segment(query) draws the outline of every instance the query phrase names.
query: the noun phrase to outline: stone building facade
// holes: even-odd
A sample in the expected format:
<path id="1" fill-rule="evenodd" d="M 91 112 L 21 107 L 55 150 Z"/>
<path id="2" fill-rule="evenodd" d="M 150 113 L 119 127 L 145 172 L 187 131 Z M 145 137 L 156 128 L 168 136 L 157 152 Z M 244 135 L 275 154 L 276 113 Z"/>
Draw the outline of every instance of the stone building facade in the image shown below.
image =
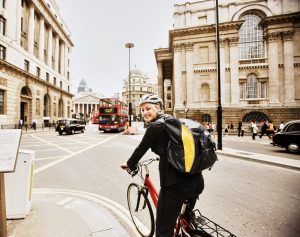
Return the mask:
<path id="1" fill-rule="evenodd" d="M 142 73 L 140 70 L 134 69 L 130 71 L 130 80 L 131 92 L 130 90 L 131 96 L 132 110 L 132 114 L 136 119 L 136 117 L 141 118 L 141 116 L 139 108 L 139 101 L 142 96 L 146 94 L 153 93 L 157 93 L 157 84 L 154 83 L 149 76 L 149 75 Z M 129 87 L 128 78 L 123 80 L 122 96 L 122 100 L 126 103 L 129 104 Z"/>
<path id="2" fill-rule="evenodd" d="M 72 100 L 70 74 L 70 68 L 71 52 L 73 45 L 68 28 L 59 13 L 58 8 L 54 0 L 7 0 L 1 1 L 0 12 L 0 79 L 0 124 L 4 126 L 18 123 L 19 119 L 23 120 L 25 124 L 31 124 L 33 119 L 40 123 L 45 123 L 65 117 L 71 117 Z"/>
<path id="3" fill-rule="evenodd" d="M 252 119 L 259 121 L 266 119 L 271 120 L 278 126 L 281 122 L 300 118 L 300 0 L 219 0 L 220 64 L 220 83 L 221 101 L 223 112 L 223 123 L 230 123 L 237 124 L 239 120 L 248 121 Z M 169 31 L 169 47 L 155 49 L 155 53 L 158 70 L 158 92 L 167 101 L 165 111 L 180 117 L 186 116 L 202 122 L 211 121 L 216 123 L 217 117 L 218 95 L 217 60 L 215 0 L 202 0 L 191 3 L 175 5 L 174 18 L 174 28 Z"/>

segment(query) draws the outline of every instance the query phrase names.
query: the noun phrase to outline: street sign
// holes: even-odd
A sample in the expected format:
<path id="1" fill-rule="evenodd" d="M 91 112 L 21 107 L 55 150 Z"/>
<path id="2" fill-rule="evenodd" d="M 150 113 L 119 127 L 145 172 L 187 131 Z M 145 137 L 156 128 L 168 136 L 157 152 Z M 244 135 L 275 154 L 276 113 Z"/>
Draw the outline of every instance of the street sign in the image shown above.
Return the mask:
<path id="1" fill-rule="evenodd" d="M 6 212 L 5 189 L 4 177 L 4 173 L 10 172 L 14 172 L 16 164 L 16 161 L 20 143 L 21 133 L 21 129 L 1 129 L 0 132 L 0 237 L 7 237 L 7 233 Z"/>

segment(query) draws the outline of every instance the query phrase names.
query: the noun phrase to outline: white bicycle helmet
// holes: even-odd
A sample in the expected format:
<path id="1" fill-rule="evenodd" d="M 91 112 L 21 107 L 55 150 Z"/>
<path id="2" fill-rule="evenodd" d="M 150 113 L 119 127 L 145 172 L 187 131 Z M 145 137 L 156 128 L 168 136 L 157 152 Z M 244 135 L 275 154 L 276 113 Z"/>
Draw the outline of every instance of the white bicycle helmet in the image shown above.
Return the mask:
<path id="1" fill-rule="evenodd" d="M 163 107 L 163 102 L 159 95 L 153 94 L 145 94 L 147 95 L 143 95 L 140 99 L 139 102 L 139 106 L 140 106 L 145 103 L 159 104 L 162 109 Z"/>

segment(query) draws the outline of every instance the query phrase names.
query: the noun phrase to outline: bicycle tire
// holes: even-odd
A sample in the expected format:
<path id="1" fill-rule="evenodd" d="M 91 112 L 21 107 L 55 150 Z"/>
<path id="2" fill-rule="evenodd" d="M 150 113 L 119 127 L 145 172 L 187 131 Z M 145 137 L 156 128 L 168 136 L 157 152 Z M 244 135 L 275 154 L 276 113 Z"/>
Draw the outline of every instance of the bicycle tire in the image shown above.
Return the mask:
<path id="1" fill-rule="evenodd" d="M 142 190 L 141 191 L 139 187 L 136 183 L 132 183 L 128 186 L 127 193 L 127 198 L 128 208 L 133 222 L 136 228 L 141 235 L 141 236 L 146 237 L 151 237 L 153 236 L 155 227 L 154 226 L 154 218 L 153 211 L 146 193 Z"/>

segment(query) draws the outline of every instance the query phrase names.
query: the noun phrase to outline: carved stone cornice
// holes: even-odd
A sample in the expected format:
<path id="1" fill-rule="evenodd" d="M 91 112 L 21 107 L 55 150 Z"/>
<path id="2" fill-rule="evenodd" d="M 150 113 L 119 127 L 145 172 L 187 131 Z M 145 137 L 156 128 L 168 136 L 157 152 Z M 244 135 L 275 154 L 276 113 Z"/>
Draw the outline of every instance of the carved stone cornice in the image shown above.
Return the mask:
<path id="1" fill-rule="evenodd" d="M 189 35 L 206 34 L 214 34 L 216 33 L 216 29 L 215 25 L 204 25 L 206 26 L 201 26 L 185 28 L 177 29 L 169 31 L 169 38 L 170 48 L 172 45 L 173 39 L 176 37 L 180 37 Z M 219 27 L 219 30 L 224 32 L 229 30 L 238 32 L 239 29 L 244 21 L 234 21 L 236 22 L 221 23 Z"/>
<path id="2" fill-rule="evenodd" d="M 266 39 L 269 43 L 278 41 L 279 40 L 281 36 L 280 32 L 271 32 L 273 33 L 269 33 L 263 38 Z"/>
<path id="3" fill-rule="evenodd" d="M 186 51 L 193 51 L 194 49 L 194 43 L 188 42 L 190 43 L 184 43 Z"/>
<path id="4" fill-rule="evenodd" d="M 282 32 L 281 34 L 284 41 L 289 41 L 293 40 L 294 32 L 295 31 L 284 31 L 286 32 Z"/>
<path id="5" fill-rule="evenodd" d="M 219 41 L 220 47 L 224 48 L 227 42 L 227 38 L 220 38 Z"/>
<path id="6" fill-rule="evenodd" d="M 0 85 L 7 86 L 7 79 L 1 78 L 0 79 Z"/>
<path id="7" fill-rule="evenodd" d="M 295 13 L 294 13 L 282 15 L 273 16 L 264 18 L 260 23 L 262 27 L 265 27 L 269 25 L 272 25 L 286 23 L 295 23 L 300 21 L 300 16 L 299 12 Z"/>
<path id="8" fill-rule="evenodd" d="M 173 45 L 174 52 L 181 52 L 183 48 L 183 44 L 179 43 L 177 43 Z"/>
<path id="9" fill-rule="evenodd" d="M 194 72 L 214 72 L 218 70 L 215 68 L 211 68 L 209 69 L 195 69 Z"/>
<path id="10" fill-rule="evenodd" d="M 230 37 L 229 39 L 228 37 L 229 45 L 230 47 L 234 47 L 238 45 L 239 39 L 239 37 Z"/>
<path id="11" fill-rule="evenodd" d="M 245 70 L 246 69 L 252 69 L 265 68 L 269 68 L 269 65 L 248 65 L 246 66 L 239 66 L 239 69 Z"/>

